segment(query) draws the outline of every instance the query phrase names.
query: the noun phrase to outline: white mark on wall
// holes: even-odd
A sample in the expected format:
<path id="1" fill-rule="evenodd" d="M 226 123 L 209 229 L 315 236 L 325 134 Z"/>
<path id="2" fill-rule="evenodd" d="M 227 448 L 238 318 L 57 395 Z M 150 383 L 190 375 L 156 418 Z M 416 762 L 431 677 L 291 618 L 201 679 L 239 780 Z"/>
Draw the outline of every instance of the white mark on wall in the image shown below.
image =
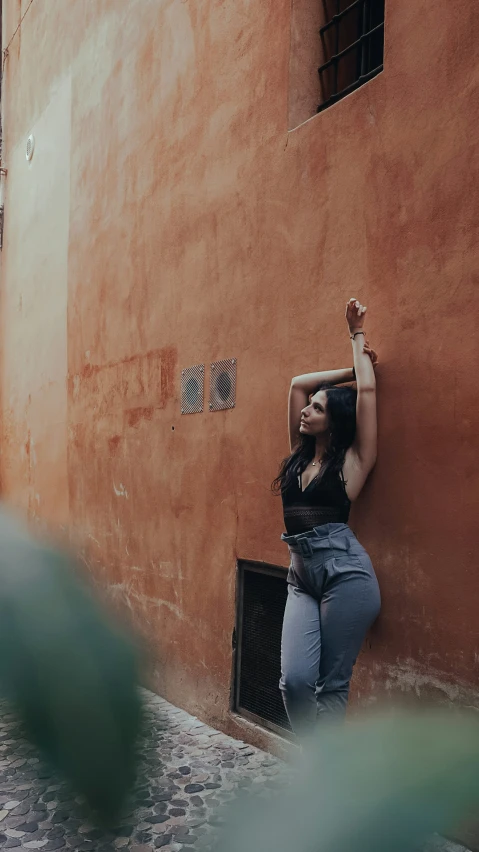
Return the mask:
<path id="1" fill-rule="evenodd" d="M 153 560 L 150 560 L 150 565 L 153 572 L 156 575 L 166 578 L 174 579 L 178 581 L 183 581 L 183 576 L 181 566 L 181 559 L 176 563 L 169 561 L 161 561 L 157 563 Z"/>
<path id="2" fill-rule="evenodd" d="M 479 691 L 466 685 L 450 682 L 438 671 L 422 669 L 415 661 L 407 661 L 407 663 L 387 666 L 385 688 L 389 691 L 414 692 L 418 697 L 431 695 L 432 690 L 446 701 L 460 705 L 479 709 Z"/>
<path id="3" fill-rule="evenodd" d="M 117 490 L 115 483 L 113 481 L 113 488 L 115 493 L 117 497 L 122 497 L 126 499 L 128 499 L 128 492 L 124 485 L 120 482 L 119 487 Z"/>
<path id="4" fill-rule="evenodd" d="M 35 446 L 35 443 L 33 439 L 30 439 L 30 468 L 32 468 L 36 466 L 37 462 L 37 458 Z"/>
<path id="5" fill-rule="evenodd" d="M 164 43 L 167 47 L 160 53 L 160 71 L 158 79 L 158 84 L 162 100 L 165 101 L 176 94 L 183 80 L 187 80 L 194 67 L 195 57 L 195 37 L 189 9 L 183 5 L 177 4 L 171 4 L 165 7 L 161 24 L 162 29 L 166 36 Z"/>
<path id="6" fill-rule="evenodd" d="M 161 608 L 165 608 L 171 612 L 181 620 L 186 620 L 185 616 L 179 607 L 169 601 L 158 598 L 153 598 L 140 593 L 134 589 L 130 580 L 125 582 L 109 585 L 107 591 L 113 599 L 121 599 L 133 612 L 133 606 L 138 607 L 145 613 L 148 607 Z"/>
<path id="7" fill-rule="evenodd" d="M 178 573 L 172 561 L 160 561 L 158 564 L 158 572 L 159 576 L 166 578 L 175 578 Z"/>

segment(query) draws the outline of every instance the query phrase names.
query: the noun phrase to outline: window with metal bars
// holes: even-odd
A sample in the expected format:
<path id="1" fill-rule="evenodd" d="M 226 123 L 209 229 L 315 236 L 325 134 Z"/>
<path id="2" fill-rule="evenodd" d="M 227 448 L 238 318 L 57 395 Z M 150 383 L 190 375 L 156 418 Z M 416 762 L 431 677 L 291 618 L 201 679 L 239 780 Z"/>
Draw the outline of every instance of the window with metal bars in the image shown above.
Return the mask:
<path id="1" fill-rule="evenodd" d="M 385 0 L 322 0 L 325 22 L 320 31 L 324 61 L 318 69 L 321 89 L 321 101 L 317 109 L 318 113 L 341 99 L 374 77 L 383 69 L 384 49 L 384 26 Z"/>
<path id="2" fill-rule="evenodd" d="M 233 709 L 241 715 L 283 736 L 287 736 L 291 731 L 279 688 L 282 620 L 287 596 L 286 569 L 268 565 L 242 561 L 238 563 L 237 614 L 235 637 L 235 675 L 233 699 Z"/>

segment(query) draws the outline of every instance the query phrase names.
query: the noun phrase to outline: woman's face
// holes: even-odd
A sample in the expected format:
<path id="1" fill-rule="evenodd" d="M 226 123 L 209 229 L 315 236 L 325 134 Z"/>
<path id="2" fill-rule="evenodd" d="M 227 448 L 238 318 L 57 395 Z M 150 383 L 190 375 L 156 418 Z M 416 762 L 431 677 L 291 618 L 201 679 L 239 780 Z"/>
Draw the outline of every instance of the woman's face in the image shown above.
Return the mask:
<path id="1" fill-rule="evenodd" d="M 300 433 L 313 436 L 319 435 L 329 431 L 329 424 L 327 412 L 327 395 L 325 391 L 319 391 L 311 396 L 309 403 L 301 412 Z"/>

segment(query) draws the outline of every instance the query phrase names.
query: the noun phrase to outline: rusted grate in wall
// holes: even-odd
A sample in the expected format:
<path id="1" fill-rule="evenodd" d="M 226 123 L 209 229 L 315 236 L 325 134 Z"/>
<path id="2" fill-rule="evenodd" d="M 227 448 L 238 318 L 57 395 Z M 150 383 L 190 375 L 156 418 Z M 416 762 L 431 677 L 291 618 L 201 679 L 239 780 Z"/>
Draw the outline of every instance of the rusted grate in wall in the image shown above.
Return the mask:
<path id="1" fill-rule="evenodd" d="M 236 359 L 230 359 L 212 363 L 210 373 L 210 398 L 209 407 L 210 411 L 215 411 L 227 409 L 235 407 L 236 399 Z"/>
<path id="2" fill-rule="evenodd" d="M 384 44 L 385 0 L 323 0 L 326 23 L 321 27 L 320 32 L 325 61 L 318 70 L 322 94 L 322 100 L 318 107 L 318 113 L 341 99 L 383 71 Z"/>
<path id="3" fill-rule="evenodd" d="M 181 379 L 181 413 L 184 414 L 198 413 L 203 411 L 204 403 L 204 374 L 205 368 L 203 364 L 192 366 L 182 370 Z"/>
<path id="4" fill-rule="evenodd" d="M 234 697 L 233 704 L 234 710 L 249 719 L 284 736 L 291 731 L 279 688 L 281 669 L 280 657 L 282 624 L 287 595 L 286 570 L 277 567 L 241 561 L 238 565 L 238 579 Z"/>

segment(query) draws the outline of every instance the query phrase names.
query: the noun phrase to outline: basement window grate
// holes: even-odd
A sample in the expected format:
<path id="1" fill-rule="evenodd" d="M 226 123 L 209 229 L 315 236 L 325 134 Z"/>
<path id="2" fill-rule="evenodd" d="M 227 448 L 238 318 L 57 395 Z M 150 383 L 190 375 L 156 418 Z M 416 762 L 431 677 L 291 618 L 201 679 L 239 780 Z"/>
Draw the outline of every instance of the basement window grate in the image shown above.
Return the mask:
<path id="1" fill-rule="evenodd" d="M 235 669 L 233 708 L 239 714 L 283 736 L 289 736 L 291 731 L 279 687 L 281 668 L 280 660 L 282 624 L 287 595 L 286 569 L 249 562 L 239 562 L 238 567 L 238 582 Z"/>
<path id="2" fill-rule="evenodd" d="M 346 96 L 383 71 L 384 51 L 384 34 L 385 0 L 323 0 L 326 22 L 320 31 L 325 60 L 318 70 L 321 84 L 322 100 L 317 109 L 318 113 Z"/>

